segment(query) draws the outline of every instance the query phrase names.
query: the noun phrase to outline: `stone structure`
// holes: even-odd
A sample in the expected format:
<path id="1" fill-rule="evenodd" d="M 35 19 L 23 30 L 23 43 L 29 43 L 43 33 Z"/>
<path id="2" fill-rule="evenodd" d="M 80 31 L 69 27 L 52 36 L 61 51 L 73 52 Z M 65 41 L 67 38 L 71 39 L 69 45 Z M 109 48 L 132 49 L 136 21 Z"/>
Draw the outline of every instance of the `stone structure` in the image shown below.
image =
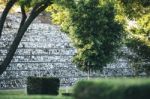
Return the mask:
<path id="1" fill-rule="evenodd" d="M 72 58 L 76 51 L 74 47 L 71 44 L 69 39 L 66 35 L 65 33 L 61 32 L 59 27 L 55 25 L 50 24 L 43 21 L 43 17 L 42 16 L 37 18 L 29 28 L 25 34 L 9 67 L 0 77 L 0 89 L 5 88 L 21 88 L 26 87 L 26 78 L 29 76 L 37 76 L 42 77 L 40 76 L 53 77 L 59 77 L 61 81 L 61 86 L 69 86 L 73 84 L 80 79 L 87 79 L 88 73 L 83 72 L 77 69 L 75 65 L 71 62 Z M 7 21 L 4 28 L 2 37 L 0 40 L 0 61 L 3 61 L 4 58 L 10 45 L 16 34 L 15 34 L 17 30 L 20 20 L 20 16 L 19 14 L 17 15 L 9 15 L 7 19 Z M 123 59 L 119 59 L 116 63 L 110 64 L 101 72 L 92 72 L 89 76 L 95 77 L 116 76 L 130 76 L 134 75 L 134 71 L 127 65 L 127 61 Z"/>

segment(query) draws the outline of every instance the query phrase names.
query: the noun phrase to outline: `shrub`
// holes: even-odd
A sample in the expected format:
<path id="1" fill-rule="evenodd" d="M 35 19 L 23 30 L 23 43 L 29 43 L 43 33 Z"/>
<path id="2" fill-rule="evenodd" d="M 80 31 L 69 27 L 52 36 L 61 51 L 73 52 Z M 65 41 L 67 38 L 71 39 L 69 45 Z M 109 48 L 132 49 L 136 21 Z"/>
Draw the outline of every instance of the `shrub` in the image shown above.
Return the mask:
<path id="1" fill-rule="evenodd" d="M 81 81 L 78 83 L 77 84 L 74 90 L 74 95 L 75 99 L 149 99 L 150 87 L 150 80 L 142 79 L 109 79 L 111 80 L 105 79 L 100 79 L 102 80 L 90 81 Z"/>
<path id="2" fill-rule="evenodd" d="M 59 91 L 60 81 L 58 78 L 49 78 L 35 77 L 28 77 L 27 80 L 27 93 L 30 94 L 45 94 L 54 95 L 58 95 L 59 92 L 57 91 Z"/>
<path id="3" fill-rule="evenodd" d="M 62 93 L 63 96 L 72 96 L 74 94 L 70 93 Z"/>

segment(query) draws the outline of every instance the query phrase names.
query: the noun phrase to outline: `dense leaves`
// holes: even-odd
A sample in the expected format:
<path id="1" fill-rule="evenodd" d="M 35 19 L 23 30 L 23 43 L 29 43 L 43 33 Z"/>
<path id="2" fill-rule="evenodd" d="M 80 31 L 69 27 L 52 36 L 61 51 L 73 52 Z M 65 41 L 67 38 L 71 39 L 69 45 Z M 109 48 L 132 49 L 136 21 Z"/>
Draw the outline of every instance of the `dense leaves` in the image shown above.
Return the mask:
<path id="1" fill-rule="evenodd" d="M 61 0 L 61 6 L 53 5 L 51 12 L 52 12 L 52 18 L 54 23 L 60 24 L 64 32 L 68 33 L 68 34 L 76 48 L 77 48 L 77 53 L 74 58 L 74 62 L 83 70 L 88 70 L 89 68 L 94 69 L 100 69 L 112 60 L 117 47 L 121 41 L 122 34 L 119 34 L 120 29 L 119 31 L 120 26 L 114 25 L 115 20 L 114 19 L 114 18 L 120 22 L 118 23 L 123 23 L 123 27 L 126 32 L 123 34 L 127 36 L 127 38 L 123 40 L 125 41 L 125 46 L 126 46 L 133 51 L 132 52 L 137 54 L 138 55 L 131 57 L 131 61 L 138 63 L 147 60 L 146 62 L 148 62 L 149 58 L 150 42 L 150 21 L 149 23 L 150 17 L 150 1 L 148 0 L 113 0 L 115 1 L 109 0 L 102 0 L 100 1 L 96 0 L 92 1 L 88 0 L 70 0 L 70 2 L 64 4 L 65 0 Z M 121 38 L 116 39 L 117 37 L 114 36 L 113 33 L 119 37 Z M 114 5 L 109 2 L 110 1 L 114 3 Z M 115 42 L 111 39 L 113 39 L 115 38 Z M 70 9 L 66 9 L 67 6 Z M 135 60 L 141 60 L 139 61 L 133 61 Z M 63 8 L 62 6 L 63 3 Z M 113 15 L 108 15 L 111 14 Z"/>
<path id="2" fill-rule="evenodd" d="M 28 77 L 27 80 L 27 93 L 30 95 L 36 94 L 51 95 L 58 95 L 59 93 L 60 82 L 59 78 L 49 77 L 50 78 L 36 77 Z"/>
<path id="3" fill-rule="evenodd" d="M 52 17 L 54 20 L 54 22 L 61 24 L 62 28 L 62 30 L 66 32 L 71 39 L 72 42 L 77 49 L 77 52 L 74 57 L 74 61 L 81 70 L 85 70 L 86 71 L 90 69 L 95 70 L 102 70 L 103 67 L 108 63 L 113 61 L 114 56 L 117 51 L 117 49 L 121 43 L 122 35 L 123 34 L 121 25 L 116 22 L 115 19 L 115 11 L 113 3 L 108 2 L 104 4 L 98 0 L 80 0 L 71 3 L 75 3 L 71 8 L 70 4 L 69 6 L 65 5 L 65 8 L 61 7 L 60 10 L 64 9 L 65 11 L 63 12 L 64 16 L 68 16 L 63 20 L 59 20 L 59 18 L 54 15 L 62 15 L 61 11 L 54 9 L 58 6 L 53 7 L 53 13 Z"/>
<path id="4" fill-rule="evenodd" d="M 130 57 L 131 61 L 137 63 L 132 65 L 135 67 L 136 67 L 137 71 L 139 71 L 139 67 L 141 72 L 143 71 L 147 71 L 148 76 L 150 73 L 150 67 L 149 69 L 150 64 L 148 63 L 150 58 L 150 20 L 150 1 L 148 0 L 120 0 L 122 3 L 122 8 L 125 10 L 121 12 L 124 13 L 124 14 L 126 18 L 125 20 L 126 20 L 128 24 L 127 25 L 126 24 L 124 29 L 125 29 L 127 33 L 127 37 L 126 42 L 125 42 L 127 46 L 132 52 L 136 54 L 135 56 Z M 143 70 L 140 69 L 142 68 Z"/>
<path id="5" fill-rule="evenodd" d="M 150 80 L 148 79 L 126 79 L 110 79 L 111 78 L 107 79 L 92 80 L 84 81 L 79 81 L 75 87 L 74 90 L 74 98 L 77 99 L 148 99 L 150 91 Z"/>

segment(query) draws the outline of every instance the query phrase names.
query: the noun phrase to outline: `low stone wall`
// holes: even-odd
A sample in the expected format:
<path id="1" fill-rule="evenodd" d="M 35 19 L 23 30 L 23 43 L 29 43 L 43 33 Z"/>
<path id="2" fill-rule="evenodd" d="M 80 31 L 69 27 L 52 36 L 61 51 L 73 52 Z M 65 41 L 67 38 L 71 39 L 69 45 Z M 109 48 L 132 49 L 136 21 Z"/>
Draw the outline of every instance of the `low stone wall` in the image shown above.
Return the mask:
<path id="1" fill-rule="evenodd" d="M 43 77 L 41 76 L 50 77 L 59 77 L 61 81 L 61 86 L 68 86 L 72 85 L 77 81 L 81 79 L 87 79 L 88 75 L 88 73 L 83 72 L 76 68 L 75 64 L 72 63 L 72 57 L 75 53 L 76 51 L 75 49 L 70 42 L 70 41 L 66 34 L 60 31 L 60 27 L 52 24 L 44 23 L 39 19 L 41 18 L 37 18 L 29 28 L 25 34 L 9 67 L 0 77 L 0 89 L 5 88 L 21 88 L 26 87 L 26 78 L 29 76 L 34 76 Z M 20 22 L 20 15 L 9 15 L 7 19 L 7 21 L 4 28 L 2 37 L 0 40 L 0 61 L 2 62 L 5 57 L 6 54 L 10 45 L 14 38 L 18 27 L 18 23 Z M 110 64 L 101 72 L 92 72 L 91 71 L 90 76 L 94 77 L 123 76 L 130 76 L 134 75 L 134 71 L 133 69 L 129 67 L 127 60 L 123 59 L 117 59 L 119 60 L 115 63 Z M 125 47 L 124 50 L 126 49 Z"/>

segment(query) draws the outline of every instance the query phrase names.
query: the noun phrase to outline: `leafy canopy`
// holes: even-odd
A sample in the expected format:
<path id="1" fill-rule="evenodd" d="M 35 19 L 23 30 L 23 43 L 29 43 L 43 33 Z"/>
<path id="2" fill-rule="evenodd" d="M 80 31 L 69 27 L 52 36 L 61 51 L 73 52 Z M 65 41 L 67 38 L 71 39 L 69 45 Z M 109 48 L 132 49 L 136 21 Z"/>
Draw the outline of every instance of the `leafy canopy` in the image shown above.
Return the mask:
<path id="1" fill-rule="evenodd" d="M 118 48 L 121 44 L 122 39 L 123 35 L 122 29 L 122 25 L 118 23 L 115 19 L 116 9 L 115 11 L 114 5 L 113 3 L 96 0 L 69 0 L 66 4 L 65 0 L 60 0 L 63 1 L 51 6 L 48 10 L 50 10 L 52 14 L 53 23 L 54 22 L 61 25 L 63 31 L 65 31 L 71 39 L 71 40 L 73 44 L 76 48 L 77 49 L 77 53 L 75 55 L 73 60 L 77 65 L 80 69 L 86 71 L 90 69 L 93 70 L 102 70 L 103 67 L 108 63 L 112 62 L 116 53 Z"/>
<path id="2" fill-rule="evenodd" d="M 118 17 L 124 17 L 124 22 L 125 20 L 127 24 L 124 25 L 124 30 L 126 30 L 127 37 L 125 43 L 126 45 L 135 55 L 130 56 L 130 55 L 126 58 L 129 58 L 131 62 L 136 63 L 132 66 L 135 67 L 137 71 L 141 71 L 140 72 L 144 70 L 148 74 L 150 74 L 150 66 L 149 62 L 150 58 L 150 0 L 118 0 L 120 1 L 120 5 L 123 10 L 121 11 L 122 15 L 123 16 L 119 15 Z"/>

